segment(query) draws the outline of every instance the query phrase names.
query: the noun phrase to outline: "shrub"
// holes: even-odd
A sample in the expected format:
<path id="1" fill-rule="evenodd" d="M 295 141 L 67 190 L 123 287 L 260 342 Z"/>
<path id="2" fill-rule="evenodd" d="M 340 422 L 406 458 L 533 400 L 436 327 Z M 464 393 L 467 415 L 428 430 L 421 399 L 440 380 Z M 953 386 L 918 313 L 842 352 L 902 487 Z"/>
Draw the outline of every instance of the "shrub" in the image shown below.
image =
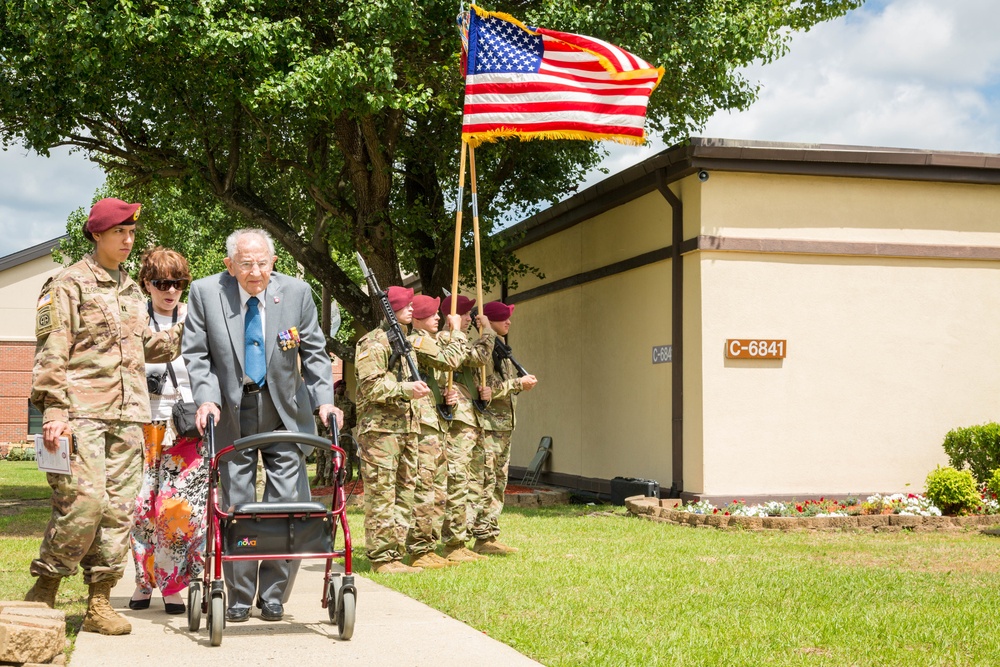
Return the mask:
<path id="1" fill-rule="evenodd" d="M 1000 498 L 1000 468 L 996 468 L 993 472 L 986 484 L 986 490 L 993 494 L 994 498 Z"/>
<path id="2" fill-rule="evenodd" d="M 979 483 L 984 484 L 989 480 L 994 470 L 1000 467 L 1000 424 L 993 422 L 980 425 L 954 429 L 945 436 L 943 447 L 949 458 L 949 463 L 956 469 L 968 468 Z"/>
<path id="3" fill-rule="evenodd" d="M 952 467 L 938 467 L 927 476 L 925 496 L 946 514 L 960 514 L 972 512 L 980 505 L 981 499 L 976 482 L 971 471 L 967 470 L 959 471 Z"/>

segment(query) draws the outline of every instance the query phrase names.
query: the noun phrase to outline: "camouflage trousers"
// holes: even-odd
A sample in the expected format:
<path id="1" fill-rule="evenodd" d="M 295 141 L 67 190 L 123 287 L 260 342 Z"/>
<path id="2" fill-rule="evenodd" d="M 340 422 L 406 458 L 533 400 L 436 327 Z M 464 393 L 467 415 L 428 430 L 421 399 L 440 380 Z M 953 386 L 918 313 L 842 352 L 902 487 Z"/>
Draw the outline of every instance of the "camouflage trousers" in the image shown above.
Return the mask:
<path id="1" fill-rule="evenodd" d="M 475 517 L 475 507 L 472 496 L 474 476 L 472 470 L 473 454 L 477 446 L 482 450 L 482 430 L 454 420 L 448 434 L 445 449 L 447 472 L 447 493 L 441 537 L 443 543 L 448 546 L 462 546 L 469 538 L 469 528 Z M 474 488 L 479 492 L 478 483 Z"/>
<path id="2" fill-rule="evenodd" d="M 500 534 L 499 519 L 504 503 L 504 495 L 508 480 L 508 471 L 510 456 L 510 446 L 512 431 L 491 431 L 485 430 L 483 434 L 484 445 L 483 450 L 482 485 L 481 495 L 478 500 L 476 516 L 472 526 L 472 536 L 477 539 L 497 538 Z"/>
<path id="3" fill-rule="evenodd" d="M 119 579 L 123 575 L 135 502 L 142 482 L 143 434 L 140 423 L 84 419 L 71 419 L 70 426 L 77 439 L 77 451 L 71 458 L 71 475 L 47 473 L 47 480 L 52 490 L 52 512 L 40 549 L 39 557 L 31 562 L 30 571 L 35 576 L 73 576 L 81 566 L 86 584 Z"/>
<path id="4" fill-rule="evenodd" d="M 446 492 L 445 436 L 441 431 L 422 424 L 422 430 L 417 445 L 417 463 L 413 496 L 413 505 L 410 512 L 410 523 L 406 541 L 406 548 L 409 553 L 418 556 L 433 550 L 439 538 Z"/>
<path id="5" fill-rule="evenodd" d="M 365 535 L 366 554 L 372 564 L 397 560 L 403 557 L 413 501 L 414 480 L 417 467 L 417 449 L 418 435 L 414 433 L 399 434 L 394 433 L 367 432 L 359 435 L 361 454 L 361 471 L 364 485 Z"/>

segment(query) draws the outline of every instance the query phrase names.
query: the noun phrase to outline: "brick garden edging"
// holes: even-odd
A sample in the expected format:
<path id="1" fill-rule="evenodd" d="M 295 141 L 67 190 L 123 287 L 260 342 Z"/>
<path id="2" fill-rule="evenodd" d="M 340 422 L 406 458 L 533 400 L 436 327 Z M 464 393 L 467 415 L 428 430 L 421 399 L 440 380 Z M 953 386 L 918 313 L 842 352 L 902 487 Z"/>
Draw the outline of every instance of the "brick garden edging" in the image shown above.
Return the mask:
<path id="1" fill-rule="evenodd" d="M 631 514 L 644 519 L 694 527 L 726 529 L 759 530 L 849 530 L 869 532 L 897 532 L 907 528 L 916 532 L 943 531 L 986 528 L 1000 524 L 1000 515 L 950 516 L 869 515 L 822 517 L 757 517 L 691 513 L 676 510 L 681 501 L 674 499 L 660 499 L 642 496 L 634 496 L 625 499 L 627 511 Z"/>

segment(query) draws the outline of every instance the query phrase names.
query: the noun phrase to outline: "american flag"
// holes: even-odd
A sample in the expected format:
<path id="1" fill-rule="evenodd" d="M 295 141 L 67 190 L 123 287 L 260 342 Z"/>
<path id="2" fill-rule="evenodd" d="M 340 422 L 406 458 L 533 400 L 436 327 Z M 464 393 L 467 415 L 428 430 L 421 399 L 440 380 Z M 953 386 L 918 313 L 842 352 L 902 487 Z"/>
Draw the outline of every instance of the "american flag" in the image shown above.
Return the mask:
<path id="1" fill-rule="evenodd" d="M 608 139 L 624 143 L 641 144 L 645 141 L 645 116 L 649 97 L 663 76 L 663 70 L 611 44 L 595 38 L 527 26 L 506 14 L 485 11 L 473 5 L 468 20 L 465 66 L 466 80 L 462 137 L 472 146 L 502 137 L 518 137 L 523 140 L 561 138 L 595 140 Z"/>

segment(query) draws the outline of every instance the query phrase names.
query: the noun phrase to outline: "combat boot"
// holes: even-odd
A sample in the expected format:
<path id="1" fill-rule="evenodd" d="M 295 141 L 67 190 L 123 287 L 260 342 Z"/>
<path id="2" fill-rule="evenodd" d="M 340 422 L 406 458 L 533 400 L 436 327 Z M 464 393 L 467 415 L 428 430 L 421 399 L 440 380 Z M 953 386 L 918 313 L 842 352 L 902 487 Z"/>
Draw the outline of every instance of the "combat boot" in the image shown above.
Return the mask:
<path id="1" fill-rule="evenodd" d="M 115 581 L 109 580 L 89 584 L 89 590 L 88 609 L 81 628 L 82 631 L 99 633 L 105 635 L 122 635 L 131 633 L 131 625 L 125 618 L 117 613 L 110 604 L 110 592 Z"/>
<path id="2" fill-rule="evenodd" d="M 443 555 L 445 559 L 454 563 L 473 562 L 481 560 L 487 560 L 486 556 L 475 553 L 463 545 L 456 546 L 446 546 Z"/>
<path id="3" fill-rule="evenodd" d="M 55 576 L 39 575 L 33 586 L 26 594 L 24 600 L 30 602 L 44 602 L 49 608 L 54 608 L 58 590 L 61 580 L 61 576 Z"/>
<path id="4" fill-rule="evenodd" d="M 415 573 L 421 572 L 423 568 L 409 566 L 398 560 L 394 560 L 378 563 L 373 566 L 373 572 L 380 574 Z"/>
<path id="5" fill-rule="evenodd" d="M 450 561 L 438 555 L 433 551 L 429 551 L 413 558 L 411 565 L 413 567 L 418 567 L 424 569 L 436 569 L 445 568 L 453 565 L 457 565 L 458 563 Z"/>
<path id="6" fill-rule="evenodd" d="M 473 551 L 479 554 L 492 555 L 506 555 L 515 553 L 519 551 L 517 548 L 506 545 L 500 542 L 495 537 L 491 537 L 485 540 L 477 538 L 473 547 Z"/>

